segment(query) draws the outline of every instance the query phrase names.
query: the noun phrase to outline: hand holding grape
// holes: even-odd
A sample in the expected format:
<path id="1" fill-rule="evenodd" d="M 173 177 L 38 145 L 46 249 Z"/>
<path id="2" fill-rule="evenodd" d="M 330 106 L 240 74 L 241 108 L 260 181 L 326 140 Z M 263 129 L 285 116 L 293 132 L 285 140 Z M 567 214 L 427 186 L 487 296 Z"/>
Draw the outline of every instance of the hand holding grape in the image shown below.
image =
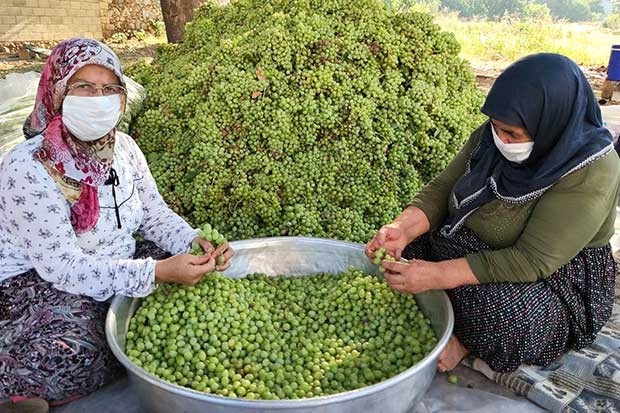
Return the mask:
<path id="1" fill-rule="evenodd" d="M 369 259 L 373 260 L 375 257 L 375 252 L 381 248 L 383 248 L 388 254 L 396 259 L 399 259 L 403 250 L 409 242 L 405 235 L 404 231 L 402 231 L 398 225 L 392 223 L 383 226 L 379 230 L 367 244 L 365 249 L 365 253 Z"/>
<path id="2" fill-rule="evenodd" d="M 190 254 L 197 255 L 209 255 L 215 260 L 216 264 L 215 270 L 222 271 L 229 267 L 231 263 L 230 261 L 235 252 L 233 250 L 229 245 L 224 236 L 209 224 L 208 223 L 198 230 L 198 235 L 192 242 Z"/>
<path id="3" fill-rule="evenodd" d="M 210 255 L 197 256 L 189 254 L 178 254 L 166 259 L 157 261 L 155 268 L 155 278 L 157 283 L 176 283 L 186 285 L 196 285 L 205 274 L 213 272 L 216 267 L 215 259 Z"/>
<path id="4" fill-rule="evenodd" d="M 234 254 L 234 250 L 230 247 L 227 241 L 223 241 L 222 243 L 218 245 L 212 255 L 216 260 L 216 265 L 215 269 L 218 271 L 222 271 L 228 268 L 231 264 L 231 259 Z"/>
<path id="5" fill-rule="evenodd" d="M 192 247 L 190 253 L 193 255 L 211 255 L 216 250 L 212 243 L 208 240 L 200 236 L 198 236 L 193 239 L 192 243 Z"/>
<path id="6" fill-rule="evenodd" d="M 423 210 L 413 206 L 409 206 L 403 210 L 399 216 L 395 218 L 393 222 L 383 226 L 379 230 L 367 244 L 365 250 L 366 255 L 369 259 L 373 260 L 375 256 L 375 251 L 380 248 L 384 248 L 388 254 L 398 260 L 400 260 L 402 252 L 406 246 L 422 235 L 428 232 L 430 228 L 430 222 Z"/>
<path id="7" fill-rule="evenodd" d="M 406 262 L 400 262 L 388 260 L 383 260 L 381 263 L 385 282 L 394 290 L 406 294 L 417 294 L 429 290 L 449 288 L 444 285 L 439 263 L 431 262 L 417 259 Z"/>

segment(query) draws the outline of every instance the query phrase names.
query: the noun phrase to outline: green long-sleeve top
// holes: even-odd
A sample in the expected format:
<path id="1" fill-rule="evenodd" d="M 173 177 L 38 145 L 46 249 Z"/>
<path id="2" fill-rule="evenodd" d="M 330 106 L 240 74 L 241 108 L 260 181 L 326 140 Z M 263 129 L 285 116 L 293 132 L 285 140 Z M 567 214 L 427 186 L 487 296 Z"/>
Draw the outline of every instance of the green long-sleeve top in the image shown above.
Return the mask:
<path id="1" fill-rule="evenodd" d="M 463 224 L 493 249 L 464 256 L 480 283 L 501 282 L 524 282 L 540 280 L 553 274 L 558 268 L 567 263 L 585 247 L 601 247 L 608 243 L 613 234 L 620 179 L 620 162 L 615 150 L 586 166 L 565 176 L 538 198 L 525 204 L 512 204 L 496 199 L 485 204 L 469 216 Z M 417 194 L 411 204 L 421 209 L 429 219 L 432 231 L 442 225 L 447 215 L 455 211 L 448 199 L 456 180 L 464 174 L 469 157 L 481 138 L 483 128 L 478 128 L 447 168 Z"/>

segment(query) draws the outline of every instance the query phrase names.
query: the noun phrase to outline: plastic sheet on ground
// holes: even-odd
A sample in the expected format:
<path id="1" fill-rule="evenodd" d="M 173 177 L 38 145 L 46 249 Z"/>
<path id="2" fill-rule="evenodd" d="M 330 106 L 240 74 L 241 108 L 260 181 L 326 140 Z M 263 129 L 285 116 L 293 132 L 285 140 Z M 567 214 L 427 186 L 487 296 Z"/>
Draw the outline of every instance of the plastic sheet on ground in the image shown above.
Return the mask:
<path id="1" fill-rule="evenodd" d="M 445 374 L 437 373 L 430 388 L 422 401 L 412 413 L 526 413 L 537 413 L 545 411 L 525 398 L 510 394 L 508 390 L 502 388 L 475 371 L 464 367 L 457 367 L 460 385 L 454 385 L 447 382 Z M 86 412 L 109 413 L 148 413 L 140 405 L 140 401 L 125 377 L 84 398 L 60 407 L 52 408 L 50 413 L 82 413 Z M 471 382 L 478 388 L 469 388 L 462 385 Z"/>
<path id="2" fill-rule="evenodd" d="M 481 389 L 464 387 L 451 384 L 445 379 L 444 375 L 437 373 L 428 391 L 413 413 L 495 413 L 499 412 L 506 413 L 521 413 L 526 412 L 531 413 L 546 412 L 525 398 L 514 395 L 507 397 L 494 393 L 483 385 Z M 495 387 L 495 383 L 488 381 L 488 387 Z M 464 374 L 477 374 L 471 370 Z M 467 371 L 462 368 L 462 372 Z"/>
<path id="3" fill-rule="evenodd" d="M 603 121 L 605 126 L 609 130 L 613 137 L 615 142 L 617 142 L 620 135 L 620 105 L 606 105 L 600 107 Z"/>
<path id="4" fill-rule="evenodd" d="M 27 73 L 9 73 L 6 78 L 0 80 L 0 159 L 12 147 L 23 140 L 22 126 L 24 121 L 31 111 L 33 107 L 40 74 L 35 72 L 29 72 Z"/>
<path id="5" fill-rule="evenodd" d="M 25 73 L 9 73 L 5 79 L 0 79 L 0 159 L 14 146 L 24 140 L 22 129 L 23 123 L 32 110 L 34 105 L 40 74 L 36 72 L 29 72 Z M 127 109 L 122 119 L 118 129 L 127 133 L 132 120 L 140 110 L 146 93 L 142 85 L 125 76 L 125 80 L 128 92 Z"/>

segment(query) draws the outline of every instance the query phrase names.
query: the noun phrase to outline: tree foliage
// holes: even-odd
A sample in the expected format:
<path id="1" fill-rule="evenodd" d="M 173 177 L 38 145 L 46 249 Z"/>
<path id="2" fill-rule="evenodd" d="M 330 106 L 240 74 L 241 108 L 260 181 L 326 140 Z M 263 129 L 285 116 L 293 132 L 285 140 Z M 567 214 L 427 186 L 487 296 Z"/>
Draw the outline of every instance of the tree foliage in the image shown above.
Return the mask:
<path id="1" fill-rule="evenodd" d="M 534 10 L 538 12 L 541 10 L 538 6 L 545 6 L 549 8 L 553 17 L 565 19 L 573 21 L 584 21 L 589 20 L 595 15 L 599 15 L 603 13 L 603 8 L 601 0 L 440 0 L 438 7 L 458 12 L 463 17 L 469 18 L 474 17 L 482 17 L 496 19 L 505 15 L 522 16 L 526 16 Z M 406 6 L 412 3 L 417 3 L 428 4 L 430 0 L 403 0 L 400 2 L 397 0 L 385 0 L 389 5 Z"/>

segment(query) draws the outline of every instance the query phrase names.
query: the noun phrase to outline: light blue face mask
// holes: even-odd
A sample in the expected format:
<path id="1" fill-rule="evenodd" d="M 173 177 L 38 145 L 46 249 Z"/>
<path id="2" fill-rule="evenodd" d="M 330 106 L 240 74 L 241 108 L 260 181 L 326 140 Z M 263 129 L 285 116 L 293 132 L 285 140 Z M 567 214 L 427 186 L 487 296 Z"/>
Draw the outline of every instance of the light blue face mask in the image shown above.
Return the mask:
<path id="1" fill-rule="evenodd" d="M 521 163 L 526 160 L 529 156 L 532 150 L 534 145 L 533 141 L 528 142 L 516 143 L 512 143 L 508 144 L 503 142 L 499 137 L 492 123 L 491 125 L 491 129 L 495 145 L 503 156 L 509 161 L 517 163 Z"/>

